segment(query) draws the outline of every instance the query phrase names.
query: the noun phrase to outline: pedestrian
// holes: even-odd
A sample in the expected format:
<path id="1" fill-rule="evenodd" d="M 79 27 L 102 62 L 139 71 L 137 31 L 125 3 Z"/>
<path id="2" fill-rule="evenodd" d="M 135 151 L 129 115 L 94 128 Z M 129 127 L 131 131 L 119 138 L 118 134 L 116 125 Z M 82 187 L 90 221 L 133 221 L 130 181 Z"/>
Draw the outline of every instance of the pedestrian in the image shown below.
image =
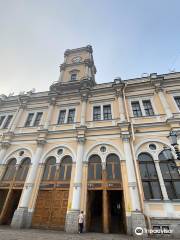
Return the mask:
<path id="1" fill-rule="evenodd" d="M 81 211 L 78 217 L 79 233 L 82 233 L 83 232 L 84 222 L 84 216 L 83 211 Z"/>

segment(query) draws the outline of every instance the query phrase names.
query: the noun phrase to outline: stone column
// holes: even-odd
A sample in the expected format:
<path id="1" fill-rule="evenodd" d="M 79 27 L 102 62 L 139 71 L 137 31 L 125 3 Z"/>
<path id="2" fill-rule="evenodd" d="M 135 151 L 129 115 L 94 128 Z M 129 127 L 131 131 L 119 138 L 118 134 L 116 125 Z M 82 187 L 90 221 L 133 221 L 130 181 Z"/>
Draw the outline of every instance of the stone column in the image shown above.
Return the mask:
<path id="1" fill-rule="evenodd" d="M 30 225 L 29 222 L 31 222 L 32 216 L 31 212 L 28 211 L 29 204 L 32 192 L 35 186 L 34 185 L 36 177 L 39 164 L 39 161 L 43 151 L 44 143 L 45 145 L 45 140 L 37 140 L 37 146 L 36 151 L 32 158 L 32 164 L 29 170 L 24 187 L 21 197 L 19 205 L 14 214 L 11 224 L 12 227 L 16 228 L 20 228 L 25 227 Z"/>
<path id="2" fill-rule="evenodd" d="M 129 140 L 130 142 L 130 137 L 127 133 L 127 135 L 122 135 L 123 144 L 124 148 L 124 150 L 126 161 L 127 170 L 128 178 L 128 185 L 131 199 L 132 211 L 140 211 L 140 204 L 138 192 L 137 183 L 135 172 L 135 171 L 132 154 Z"/>
<path id="3" fill-rule="evenodd" d="M 1 144 L 0 157 L 0 164 L 2 164 L 5 156 L 6 154 L 6 152 L 8 148 L 10 145 L 10 143 L 8 142 L 2 142 Z"/>
<path id="4" fill-rule="evenodd" d="M 81 126 L 85 126 L 86 116 L 86 112 L 87 102 L 87 98 L 88 100 L 87 94 L 82 94 L 81 99 L 82 104 L 81 113 L 81 120 L 80 124 Z"/>
<path id="5" fill-rule="evenodd" d="M 50 101 L 48 111 L 46 120 L 44 125 L 44 129 L 48 129 L 48 128 L 50 124 L 51 119 L 53 112 L 56 101 L 56 100 L 54 97 L 50 99 Z"/>
<path id="6" fill-rule="evenodd" d="M 162 175 L 159 163 L 159 160 L 154 160 L 155 164 L 155 166 L 157 173 L 160 185 L 161 191 L 162 191 L 162 195 L 164 200 L 169 200 L 166 189 Z"/>
<path id="7" fill-rule="evenodd" d="M 130 221 L 131 223 L 131 227 L 132 233 L 134 236 L 138 236 L 135 233 L 135 229 L 138 227 L 146 228 L 146 224 L 144 215 L 142 214 L 140 206 L 140 202 L 138 190 L 137 181 L 136 177 L 134 164 L 131 150 L 130 141 L 130 135 L 128 134 L 122 134 L 122 138 L 123 142 L 124 150 L 125 157 L 127 170 L 128 180 L 128 185 L 131 201 L 131 216 L 127 217 L 132 219 Z"/>
<path id="8" fill-rule="evenodd" d="M 66 217 L 66 224 L 65 229 L 66 227 L 66 232 L 77 232 L 78 230 L 78 216 L 80 212 L 80 203 L 81 197 L 82 179 L 82 174 L 83 158 L 84 148 L 85 138 L 83 137 L 78 137 L 77 152 L 76 160 L 76 164 L 74 180 L 73 188 L 72 201 L 71 210 L 68 211 Z"/>
<path id="9" fill-rule="evenodd" d="M 173 116 L 172 112 L 171 111 L 170 107 L 164 95 L 163 88 L 161 87 L 157 88 L 156 87 L 156 91 L 158 95 L 163 106 L 163 108 L 167 116 L 167 118 L 172 118 Z"/>

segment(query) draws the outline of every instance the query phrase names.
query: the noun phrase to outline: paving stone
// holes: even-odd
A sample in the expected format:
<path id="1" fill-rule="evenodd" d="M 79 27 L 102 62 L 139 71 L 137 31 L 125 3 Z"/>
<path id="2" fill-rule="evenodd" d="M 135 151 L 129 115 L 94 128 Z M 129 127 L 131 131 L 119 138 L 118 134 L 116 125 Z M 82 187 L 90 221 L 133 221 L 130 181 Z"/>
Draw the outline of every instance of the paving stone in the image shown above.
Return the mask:
<path id="1" fill-rule="evenodd" d="M 93 233 L 73 234 L 67 233 L 60 231 L 45 230 L 39 229 L 13 229 L 9 227 L 4 226 L 0 226 L 0 240 L 85 240 L 131 240 L 136 239 L 135 237 L 126 235 L 118 234 L 113 234 Z M 149 240 L 153 238 L 148 238 L 140 237 L 142 238 L 137 238 L 144 240 L 146 239 Z M 166 238 L 170 240 L 172 239 L 168 238 Z"/>

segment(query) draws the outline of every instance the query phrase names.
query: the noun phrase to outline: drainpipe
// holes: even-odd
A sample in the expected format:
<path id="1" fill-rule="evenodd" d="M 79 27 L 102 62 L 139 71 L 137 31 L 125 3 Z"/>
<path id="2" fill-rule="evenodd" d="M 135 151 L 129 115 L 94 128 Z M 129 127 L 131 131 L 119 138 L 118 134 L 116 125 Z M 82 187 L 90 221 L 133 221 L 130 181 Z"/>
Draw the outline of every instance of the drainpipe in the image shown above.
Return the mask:
<path id="1" fill-rule="evenodd" d="M 141 181 L 139 176 L 140 176 L 139 168 L 138 168 L 136 160 L 135 152 L 133 142 L 135 141 L 135 137 L 133 123 L 131 122 L 130 121 L 129 114 L 127 109 L 127 105 L 125 93 L 125 89 L 127 85 L 127 83 L 125 83 L 125 84 L 122 91 L 123 96 L 123 100 L 125 111 L 126 118 L 128 122 L 130 122 L 130 126 L 132 134 L 132 141 L 131 139 L 130 144 L 132 152 L 133 162 L 134 160 L 135 173 L 137 181 L 138 192 L 139 194 L 140 204 L 141 210 L 144 216 L 146 216 L 148 224 L 148 227 L 151 228 L 151 224 L 149 216 L 145 215 L 144 210 L 144 202 L 142 197 L 143 195 Z"/>

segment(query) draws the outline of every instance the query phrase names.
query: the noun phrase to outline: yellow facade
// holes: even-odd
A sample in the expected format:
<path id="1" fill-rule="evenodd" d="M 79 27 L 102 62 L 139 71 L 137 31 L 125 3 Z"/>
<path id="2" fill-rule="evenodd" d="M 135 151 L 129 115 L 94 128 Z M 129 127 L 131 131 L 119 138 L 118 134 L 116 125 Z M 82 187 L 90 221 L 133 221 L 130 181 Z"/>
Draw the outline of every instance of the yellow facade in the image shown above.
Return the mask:
<path id="1" fill-rule="evenodd" d="M 54 215 L 56 210 L 51 211 L 53 216 L 42 227 L 55 228 L 61 220 L 66 231 L 77 231 L 77 215 L 82 209 L 86 217 L 86 230 L 91 229 L 91 219 L 96 219 L 90 209 L 94 198 L 102 202 L 101 221 L 99 231 L 110 232 L 117 231 L 112 228 L 113 220 L 113 201 L 117 204 L 116 215 L 121 216 L 118 221 L 119 231 L 134 235 L 134 231 L 138 226 L 135 219 L 140 219 L 143 229 L 157 224 L 156 219 L 159 219 L 159 226 L 165 225 L 177 231 L 177 223 L 180 216 L 180 185 L 180 178 L 176 170 L 176 178 L 167 179 L 163 176 L 162 167 L 159 157 L 165 146 L 172 149 L 173 163 L 179 164 L 175 150 L 171 145 L 167 137 L 171 131 L 176 132 L 179 144 L 180 129 L 179 125 L 180 117 L 180 88 L 179 83 L 180 73 L 172 73 L 160 75 L 152 74 L 147 77 L 126 80 L 116 79 L 112 82 L 100 84 L 95 83 L 96 69 L 94 63 L 91 46 L 65 51 L 64 62 L 60 67 L 60 74 L 59 81 L 52 84 L 49 91 L 38 93 L 27 93 L 22 95 L 6 97 L 1 96 L 0 107 L 0 140 L 1 144 L 0 151 L 0 193 L 2 197 L 0 222 L 10 224 L 15 227 L 31 227 L 34 220 L 38 224 L 38 214 L 37 207 L 45 190 L 51 194 L 52 210 L 54 208 L 57 195 L 62 202 L 67 202 L 62 211 L 66 211 L 63 220 Z M 56 165 L 55 174 L 59 174 L 63 160 L 67 155 L 72 159 L 71 177 L 68 183 L 64 184 L 57 182 L 43 182 L 47 159 L 55 159 Z M 29 158 L 31 162 L 25 181 L 17 184 L 16 179 L 9 181 L 3 179 L 10 159 L 16 159 L 16 169 L 20 166 L 24 158 Z M 93 182 L 89 180 L 89 160 L 93 154 L 101 158 L 102 172 L 106 178 L 105 182 L 97 180 Z M 113 154 L 119 159 L 121 179 L 119 183 L 108 179 L 107 158 Z M 142 176 L 146 162 L 140 162 L 139 157 L 144 152 L 153 159 L 150 163 L 155 175 L 151 176 L 146 168 L 148 176 Z M 6 203 L 3 193 L 8 199 L 8 193 L 13 195 L 16 190 L 19 197 L 14 215 L 7 212 L 11 204 L 9 199 Z M 166 183 L 174 187 L 174 192 L 170 193 Z M 4 127 L 10 114 L 12 118 L 7 127 Z M 62 155 L 58 154 L 58 149 L 62 149 Z M 154 194 L 158 188 L 160 193 L 159 195 Z M 116 192 L 121 199 L 119 203 Z M 38 112 L 42 114 L 38 120 Z M 60 198 L 63 193 L 65 198 Z M 104 147 L 104 153 L 100 150 Z M 152 188 L 153 184 L 157 189 Z M 23 156 L 19 153 L 23 151 Z M 172 219 L 172 224 L 168 219 Z"/>

